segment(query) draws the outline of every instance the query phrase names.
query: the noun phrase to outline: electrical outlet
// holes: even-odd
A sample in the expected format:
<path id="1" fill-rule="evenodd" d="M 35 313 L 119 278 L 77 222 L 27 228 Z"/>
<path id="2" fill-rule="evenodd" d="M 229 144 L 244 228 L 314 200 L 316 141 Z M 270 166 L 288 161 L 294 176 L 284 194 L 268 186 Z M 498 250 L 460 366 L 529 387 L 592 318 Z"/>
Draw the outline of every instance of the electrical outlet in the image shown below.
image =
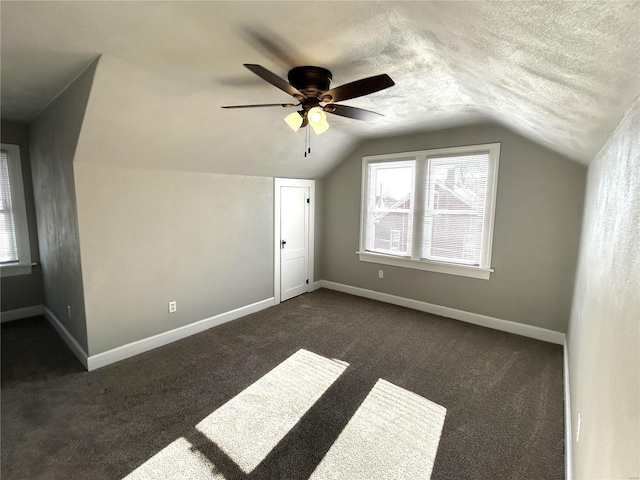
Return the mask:
<path id="1" fill-rule="evenodd" d="M 177 303 L 176 301 L 172 301 L 168 303 L 169 313 L 175 313 L 177 310 Z"/>
<path id="2" fill-rule="evenodd" d="M 382 279 L 384 275 L 384 274 L 383 270 L 379 270 L 378 273 L 378 278 Z"/>
<path id="3" fill-rule="evenodd" d="M 70 320 L 72 317 L 71 306 L 68 305 L 67 307 L 68 317 Z"/>

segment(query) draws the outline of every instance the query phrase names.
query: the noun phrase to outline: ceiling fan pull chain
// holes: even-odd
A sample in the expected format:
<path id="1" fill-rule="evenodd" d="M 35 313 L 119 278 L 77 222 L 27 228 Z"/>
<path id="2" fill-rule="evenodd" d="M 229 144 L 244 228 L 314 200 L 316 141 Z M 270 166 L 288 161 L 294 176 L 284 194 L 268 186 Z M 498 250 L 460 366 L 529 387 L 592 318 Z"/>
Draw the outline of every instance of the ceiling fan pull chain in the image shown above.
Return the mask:
<path id="1" fill-rule="evenodd" d="M 310 130 L 308 127 L 305 131 L 305 144 L 304 155 L 305 159 L 309 153 L 309 157 L 311 153 L 310 142 Z"/>

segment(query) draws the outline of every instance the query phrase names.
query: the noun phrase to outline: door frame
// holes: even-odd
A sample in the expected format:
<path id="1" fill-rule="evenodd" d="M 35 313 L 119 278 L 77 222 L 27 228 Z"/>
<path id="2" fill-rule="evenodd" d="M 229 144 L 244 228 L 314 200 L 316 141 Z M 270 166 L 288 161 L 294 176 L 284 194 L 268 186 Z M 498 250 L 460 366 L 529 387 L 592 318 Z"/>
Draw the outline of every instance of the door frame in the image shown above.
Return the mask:
<path id="1" fill-rule="evenodd" d="M 309 292 L 314 279 L 314 236 L 315 214 L 315 180 L 294 179 L 286 178 L 275 178 L 274 181 L 274 304 L 281 304 L 281 256 L 280 249 L 281 208 L 280 187 L 298 187 L 309 188 L 309 197 L 310 201 L 309 212 L 309 242 L 308 249 L 309 253 L 308 258 Z"/>

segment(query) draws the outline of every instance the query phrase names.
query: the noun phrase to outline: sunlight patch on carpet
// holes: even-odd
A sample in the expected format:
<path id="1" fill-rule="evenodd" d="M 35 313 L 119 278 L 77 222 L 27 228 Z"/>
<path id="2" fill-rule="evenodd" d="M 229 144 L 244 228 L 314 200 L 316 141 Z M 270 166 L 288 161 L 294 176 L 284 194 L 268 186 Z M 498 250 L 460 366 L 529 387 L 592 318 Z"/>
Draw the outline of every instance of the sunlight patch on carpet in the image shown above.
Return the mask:
<path id="1" fill-rule="evenodd" d="M 269 453 L 347 368 L 348 363 L 329 359 L 305 350 L 301 349 L 196 425 L 197 429 L 205 435 L 232 459 L 243 472 L 249 473 L 255 469 Z"/>
<path id="2" fill-rule="evenodd" d="M 416 394 L 383 380 L 379 379 L 311 476 L 309 480 L 322 480 L 337 479 L 352 480 L 389 479 L 426 480 L 430 479 L 447 409 Z"/>
<path id="3" fill-rule="evenodd" d="M 224 476 L 216 471 L 215 467 L 203 454 L 193 447 L 191 443 L 184 438 L 179 438 L 170 444 L 124 478 L 122 480 L 179 480 L 194 479 L 225 480 Z"/>

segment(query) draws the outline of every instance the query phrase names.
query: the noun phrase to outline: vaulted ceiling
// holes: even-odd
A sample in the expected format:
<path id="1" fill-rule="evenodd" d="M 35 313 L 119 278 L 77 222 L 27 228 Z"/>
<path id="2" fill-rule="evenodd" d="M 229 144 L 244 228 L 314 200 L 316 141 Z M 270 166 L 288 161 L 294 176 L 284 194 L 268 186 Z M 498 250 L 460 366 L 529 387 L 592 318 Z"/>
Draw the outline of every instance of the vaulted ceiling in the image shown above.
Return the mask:
<path id="1" fill-rule="evenodd" d="M 112 66 L 116 61 L 135 66 L 135 80 L 149 82 L 146 100 L 171 105 L 174 129 L 163 131 L 162 117 L 137 115 L 136 105 L 122 105 L 122 118 L 110 120 L 134 131 L 157 132 L 159 147 L 168 135 L 187 140 L 195 152 L 207 152 L 191 167 L 189 157 L 180 160 L 186 169 L 267 175 L 314 177 L 323 174 L 365 138 L 434 130 L 482 122 L 497 122 L 576 161 L 588 163 L 610 135 L 640 92 L 640 1 L 628 2 L 123 2 L 1 2 L 1 43 L 2 119 L 28 123 L 102 53 L 113 58 L 111 70 L 101 80 L 104 85 L 119 71 L 118 91 L 127 83 L 127 69 Z M 222 110 L 220 105 L 289 102 L 291 98 L 242 67 L 243 62 L 259 64 L 285 78 L 290 68 L 301 65 L 318 65 L 333 71 L 333 86 L 386 72 L 397 82 L 393 88 L 342 103 L 383 113 L 381 121 L 370 123 L 330 116 L 330 131 L 313 139 L 314 156 L 303 160 L 304 132 L 293 133 L 282 120 L 289 109 Z"/>

